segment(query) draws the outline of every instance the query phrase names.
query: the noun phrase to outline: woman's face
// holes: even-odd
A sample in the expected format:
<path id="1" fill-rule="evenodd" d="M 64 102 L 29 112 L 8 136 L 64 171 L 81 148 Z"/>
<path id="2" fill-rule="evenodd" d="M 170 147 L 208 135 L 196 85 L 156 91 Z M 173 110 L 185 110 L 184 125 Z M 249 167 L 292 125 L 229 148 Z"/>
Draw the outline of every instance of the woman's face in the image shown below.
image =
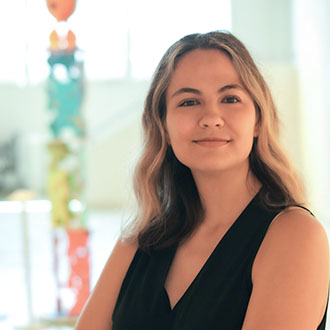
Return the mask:
<path id="1" fill-rule="evenodd" d="M 249 155 L 253 144 L 253 137 L 257 136 L 256 113 L 253 101 L 242 85 L 235 69 L 229 57 L 223 52 L 216 50 L 207 50 L 197 49 L 186 54 L 179 60 L 170 82 L 166 95 L 167 111 L 166 116 L 166 128 L 169 142 L 178 160 L 191 169 L 194 174 L 200 171 L 214 172 L 231 170 L 237 168 L 247 168 Z"/>

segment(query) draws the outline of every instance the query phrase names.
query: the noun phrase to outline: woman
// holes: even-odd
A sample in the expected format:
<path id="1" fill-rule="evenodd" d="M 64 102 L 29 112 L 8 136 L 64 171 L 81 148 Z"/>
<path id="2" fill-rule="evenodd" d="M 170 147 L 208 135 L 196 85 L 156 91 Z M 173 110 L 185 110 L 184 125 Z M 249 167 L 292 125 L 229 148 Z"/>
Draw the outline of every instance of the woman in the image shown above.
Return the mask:
<path id="1" fill-rule="evenodd" d="M 188 329 L 300 330 L 325 329 L 329 276 L 329 256 L 327 235 L 320 223 L 302 206 L 304 202 L 302 185 L 278 143 L 278 118 L 268 87 L 243 44 L 228 32 L 212 32 L 205 34 L 188 35 L 172 45 L 163 57 L 156 71 L 146 100 L 143 121 L 145 140 L 144 149 L 135 173 L 135 190 L 140 210 L 135 220 L 118 241 L 90 298 L 78 322 L 76 329 L 150 330 L 169 329 L 181 330 Z"/>

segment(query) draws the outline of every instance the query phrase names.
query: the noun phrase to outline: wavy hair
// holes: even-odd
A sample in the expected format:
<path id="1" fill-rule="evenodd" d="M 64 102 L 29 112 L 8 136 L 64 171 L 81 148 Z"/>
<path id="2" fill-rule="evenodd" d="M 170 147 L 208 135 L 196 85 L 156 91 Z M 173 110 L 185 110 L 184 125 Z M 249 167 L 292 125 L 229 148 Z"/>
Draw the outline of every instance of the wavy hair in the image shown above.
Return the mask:
<path id="1" fill-rule="evenodd" d="M 231 59 L 242 84 L 254 102 L 259 126 L 258 138 L 255 138 L 249 158 L 250 170 L 261 183 L 262 187 L 258 196 L 266 208 L 280 210 L 293 205 L 304 204 L 304 190 L 301 180 L 292 166 L 279 143 L 279 121 L 276 109 L 269 88 L 244 45 L 232 33 L 225 31 L 215 31 L 203 34 L 193 34 L 184 37 L 172 45 L 163 56 L 154 74 L 145 102 L 143 117 L 144 143 L 143 150 L 134 173 L 134 190 L 138 207 L 136 215 L 132 222 L 124 229 L 123 236 L 129 239 L 137 239 L 140 248 L 147 252 L 177 245 L 188 237 L 203 219 L 204 212 L 197 188 L 189 168 L 178 161 L 171 148 L 167 143 L 165 127 L 166 111 L 166 102 L 165 95 L 177 63 L 184 54 L 196 49 L 216 49 L 224 53 Z"/>

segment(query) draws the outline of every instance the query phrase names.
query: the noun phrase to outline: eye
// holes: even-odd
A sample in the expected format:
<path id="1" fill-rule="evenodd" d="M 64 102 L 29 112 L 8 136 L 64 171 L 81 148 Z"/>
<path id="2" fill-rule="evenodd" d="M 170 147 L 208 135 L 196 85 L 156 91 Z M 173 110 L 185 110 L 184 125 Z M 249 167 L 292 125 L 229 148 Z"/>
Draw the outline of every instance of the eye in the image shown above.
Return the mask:
<path id="1" fill-rule="evenodd" d="M 196 100 L 190 99 L 189 100 L 185 100 L 180 103 L 179 102 L 179 107 L 188 107 L 197 105 L 200 103 Z"/>
<path id="2" fill-rule="evenodd" d="M 235 103 L 240 102 L 240 99 L 238 97 L 234 96 L 227 96 L 221 101 L 224 103 Z"/>

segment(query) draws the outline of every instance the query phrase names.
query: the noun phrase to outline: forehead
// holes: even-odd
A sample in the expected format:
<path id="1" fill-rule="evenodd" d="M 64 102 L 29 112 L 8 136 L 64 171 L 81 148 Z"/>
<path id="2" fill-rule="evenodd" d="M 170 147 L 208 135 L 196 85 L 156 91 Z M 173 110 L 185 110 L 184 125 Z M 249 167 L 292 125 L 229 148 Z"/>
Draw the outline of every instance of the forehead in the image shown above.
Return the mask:
<path id="1" fill-rule="evenodd" d="M 218 85 L 224 83 L 239 83 L 239 78 L 230 58 L 225 52 L 215 49 L 197 49 L 187 53 L 180 58 L 173 72 L 168 89 L 171 89 L 183 84 L 185 85 L 203 83 L 204 81 L 213 82 Z"/>

